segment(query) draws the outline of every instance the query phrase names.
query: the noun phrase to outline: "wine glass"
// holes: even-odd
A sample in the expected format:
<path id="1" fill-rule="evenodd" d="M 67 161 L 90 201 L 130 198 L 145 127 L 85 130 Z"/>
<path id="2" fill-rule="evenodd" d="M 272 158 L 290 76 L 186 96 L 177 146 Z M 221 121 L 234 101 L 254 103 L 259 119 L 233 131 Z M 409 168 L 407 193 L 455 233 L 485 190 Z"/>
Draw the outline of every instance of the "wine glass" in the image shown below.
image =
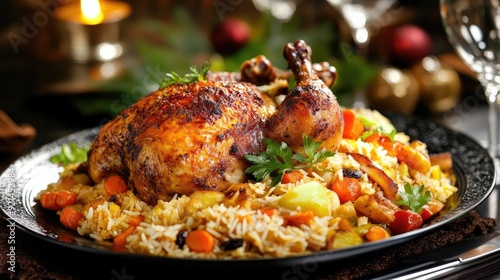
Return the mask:
<path id="1" fill-rule="evenodd" d="M 483 87 L 489 107 L 488 118 L 488 149 L 495 162 L 497 172 L 499 172 L 498 165 L 498 135 L 499 111 L 500 67 L 500 0 L 440 0 L 440 12 L 443 24 L 449 41 L 461 59 L 476 73 L 478 80 Z M 497 173 L 497 182 L 500 178 Z"/>
<path id="2" fill-rule="evenodd" d="M 351 32 L 354 42 L 360 47 L 367 46 L 376 28 L 380 28 L 385 24 L 382 17 L 388 10 L 392 8 L 397 1 L 395 0 L 386 0 L 382 1 L 376 0 L 327 0 L 328 3 L 334 7 L 341 13 Z"/>

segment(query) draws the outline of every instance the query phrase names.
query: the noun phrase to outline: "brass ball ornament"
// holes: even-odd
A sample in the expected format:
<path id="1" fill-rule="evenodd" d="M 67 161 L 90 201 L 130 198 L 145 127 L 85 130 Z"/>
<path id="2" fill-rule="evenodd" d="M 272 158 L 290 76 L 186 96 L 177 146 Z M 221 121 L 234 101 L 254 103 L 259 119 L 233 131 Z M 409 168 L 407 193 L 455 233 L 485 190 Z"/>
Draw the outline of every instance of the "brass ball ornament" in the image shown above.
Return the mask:
<path id="1" fill-rule="evenodd" d="M 388 111 L 404 115 L 408 115 L 412 114 L 418 104 L 420 95 L 418 81 L 408 69 L 401 69 L 390 66 L 384 66 L 378 73 L 368 86 L 366 92 L 366 97 L 367 105 L 371 108 L 384 111 Z"/>
<path id="2" fill-rule="evenodd" d="M 461 95 L 461 82 L 458 73 L 452 68 L 442 64 L 437 57 L 431 56 L 427 56 L 418 63 L 414 64 L 411 68 L 411 71 L 416 78 L 417 79 L 420 92 L 421 103 L 431 114 L 440 114 L 448 111 L 456 106 L 460 99 Z"/>

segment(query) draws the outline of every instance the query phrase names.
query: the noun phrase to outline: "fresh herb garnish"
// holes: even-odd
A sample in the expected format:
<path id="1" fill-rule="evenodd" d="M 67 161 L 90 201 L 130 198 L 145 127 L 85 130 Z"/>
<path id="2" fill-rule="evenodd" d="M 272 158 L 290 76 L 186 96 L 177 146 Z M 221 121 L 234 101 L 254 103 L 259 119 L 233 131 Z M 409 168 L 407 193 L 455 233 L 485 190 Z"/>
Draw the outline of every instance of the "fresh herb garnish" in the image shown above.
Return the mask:
<path id="1" fill-rule="evenodd" d="M 305 155 L 299 153 L 295 153 L 290 149 L 286 143 L 282 142 L 280 144 L 272 140 L 265 138 L 263 139 L 267 146 L 266 151 L 261 152 L 257 155 L 245 155 L 245 158 L 253 164 L 245 170 L 248 173 L 253 175 L 258 181 L 262 181 L 268 175 L 273 177 L 272 186 L 277 185 L 281 180 L 285 172 L 290 170 L 307 169 L 313 167 L 316 163 L 324 161 L 325 159 L 334 155 L 334 153 L 325 148 L 318 150 L 322 142 L 314 142 L 311 137 L 303 134 L 303 144 Z M 299 163 L 295 166 L 293 160 L 295 160 Z"/>
<path id="2" fill-rule="evenodd" d="M 167 73 L 162 82 L 160 86 L 160 89 L 164 88 L 170 85 L 177 83 L 182 83 L 186 84 L 191 83 L 197 81 L 202 81 L 205 79 L 205 75 L 207 74 L 210 69 L 210 64 L 208 61 L 203 64 L 200 73 L 198 70 L 195 66 L 191 66 L 190 69 L 191 72 L 182 76 L 174 72 Z"/>
<path id="3" fill-rule="evenodd" d="M 74 142 L 67 144 L 62 144 L 60 153 L 50 157 L 50 162 L 66 166 L 73 163 L 83 162 L 87 160 L 87 154 L 89 150 L 89 147 L 80 147 Z"/>
<path id="4" fill-rule="evenodd" d="M 424 187 L 422 184 L 420 187 L 416 186 L 412 186 L 407 182 L 404 187 L 404 192 L 400 191 L 399 193 L 401 198 L 401 200 L 396 201 L 397 205 L 406 206 L 414 212 L 419 213 L 422 207 L 426 204 L 431 200 L 430 193 L 428 190 L 424 192 Z"/>

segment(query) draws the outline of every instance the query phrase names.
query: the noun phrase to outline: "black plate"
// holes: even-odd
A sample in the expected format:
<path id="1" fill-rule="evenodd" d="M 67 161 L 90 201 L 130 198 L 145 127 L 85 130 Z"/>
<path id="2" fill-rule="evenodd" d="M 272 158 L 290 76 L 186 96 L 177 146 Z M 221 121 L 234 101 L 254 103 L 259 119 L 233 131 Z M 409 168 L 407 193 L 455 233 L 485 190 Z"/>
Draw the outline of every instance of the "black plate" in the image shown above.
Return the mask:
<path id="1" fill-rule="evenodd" d="M 0 177 L 0 207 L 6 218 L 36 237 L 73 249 L 95 254 L 118 256 L 149 262 L 151 260 L 174 266 L 223 268 L 229 265 L 233 268 L 244 267 L 288 267 L 298 264 L 331 262 L 343 260 L 406 242 L 453 221 L 473 209 L 486 199 L 493 189 L 495 180 L 494 164 L 487 151 L 469 137 L 434 123 L 398 115 L 387 115 L 399 131 L 404 131 L 413 139 L 418 139 L 426 143 L 431 153 L 449 151 L 453 154 L 454 168 L 457 177 L 459 190 L 441 214 L 420 229 L 377 242 L 364 244 L 349 248 L 300 256 L 280 258 L 237 260 L 218 260 L 188 259 L 169 257 L 154 257 L 113 251 L 108 243 L 102 243 L 94 241 L 67 230 L 60 224 L 55 214 L 49 211 L 44 211 L 33 199 L 48 183 L 57 181 L 61 168 L 49 162 L 50 156 L 59 152 L 63 143 L 76 142 L 80 144 L 90 143 L 98 133 L 99 128 L 81 131 L 46 145 L 21 158 L 8 167 Z"/>

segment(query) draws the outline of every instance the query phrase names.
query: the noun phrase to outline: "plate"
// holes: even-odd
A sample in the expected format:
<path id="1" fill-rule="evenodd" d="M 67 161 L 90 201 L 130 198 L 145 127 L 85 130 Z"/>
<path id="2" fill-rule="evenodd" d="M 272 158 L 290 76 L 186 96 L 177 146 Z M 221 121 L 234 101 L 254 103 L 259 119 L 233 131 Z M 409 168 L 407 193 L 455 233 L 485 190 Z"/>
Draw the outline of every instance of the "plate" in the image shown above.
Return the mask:
<path id="1" fill-rule="evenodd" d="M 223 268 L 230 264 L 232 268 L 243 267 L 265 267 L 290 266 L 312 262 L 317 263 L 338 261 L 397 245 L 415 238 L 453 221 L 473 209 L 486 199 L 493 190 L 495 179 L 494 164 L 487 151 L 474 140 L 463 134 L 451 130 L 436 123 L 399 115 L 384 114 L 391 120 L 398 130 L 406 133 L 413 139 L 417 139 L 426 143 L 430 153 L 449 151 L 452 155 L 459 190 L 439 216 L 434 218 L 422 228 L 377 242 L 369 243 L 349 248 L 298 256 L 279 258 L 235 260 L 218 260 L 190 259 L 171 257 L 158 257 L 116 252 L 112 250 L 108 243 L 101 243 L 81 236 L 64 228 L 53 212 L 43 210 L 33 199 L 49 183 L 57 181 L 61 168 L 49 162 L 50 156 L 59 152 L 63 143 L 76 142 L 81 145 L 90 143 L 98 133 L 99 127 L 78 132 L 48 144 L 22 157 L 9 166 L 0 177 L 0 208 L 7 219 L 34 236 L 55 244 L 90 253 L 126 257 L 148 261 L 152 259 L 170 265 L 191 267 L 195 265 L 202 267 Z"/>

